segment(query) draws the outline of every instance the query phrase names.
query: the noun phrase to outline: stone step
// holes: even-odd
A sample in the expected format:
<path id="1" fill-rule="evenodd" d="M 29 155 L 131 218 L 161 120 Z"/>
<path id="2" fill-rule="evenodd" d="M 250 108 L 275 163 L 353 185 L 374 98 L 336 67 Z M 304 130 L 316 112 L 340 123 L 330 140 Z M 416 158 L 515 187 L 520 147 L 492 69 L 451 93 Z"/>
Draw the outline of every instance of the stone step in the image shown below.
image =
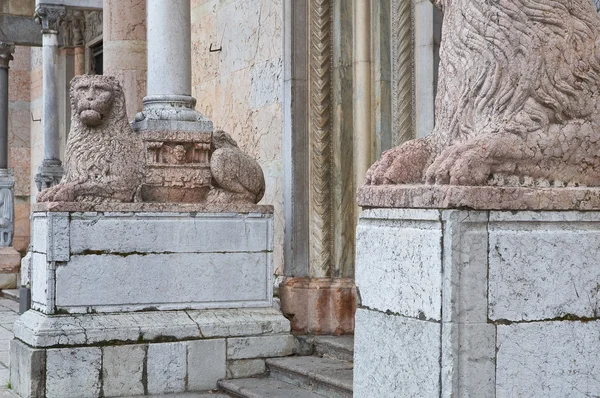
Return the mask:
<path id="1" fill-rule="evenodd" d="M 322 398 L 327 396 L 318 394 L 314 392 L 292 384 L 286 383 L 282 381 L 268 377 L 253 378 L 226 380 L 219 381 L 219 385 L 221 389 L 235 397 L 244 398 Z"/>
<path id="2" fill-rule="evenodd" d="M 311 391 L 326 397 L 333 398 L 352 398 L 352 381 L 353 363 L 325 357 L 324 358 L 313 356 L 299 357 L 272 358 L 265 361 L 269 370 L 270 377 Z"/>
<path id="3" fill-rule="evenodd" d="M 314 346 L 316 355 L 340 360 L 352 362 L 353 361 L 354 337 L 353 335 L 347 335 L 343 336 L 316 336 L 314 339 Z"/>
<path id="4" fill-rule="evenodd" d="M 19 289 L 2 289 L 0 292 L 0 296 L 4 298 L 9 299 L 16 302 L 19 302 Z"/>

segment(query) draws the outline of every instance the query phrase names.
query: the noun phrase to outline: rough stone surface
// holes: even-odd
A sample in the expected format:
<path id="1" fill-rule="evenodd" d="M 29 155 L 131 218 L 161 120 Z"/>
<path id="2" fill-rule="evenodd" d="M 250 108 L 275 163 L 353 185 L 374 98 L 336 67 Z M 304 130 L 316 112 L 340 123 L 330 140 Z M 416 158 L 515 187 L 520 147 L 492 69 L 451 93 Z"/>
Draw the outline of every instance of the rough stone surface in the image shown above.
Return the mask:
<path id="1" fill-rule="evenodd" d="M 238 203 L 233 203 L 226 206 L 214 205 L 203 203 L 198 204 L 180 203 L 175 204 L 165 203 L 118 203 L 100 204 L 77 202 L 53 202 L 49 203 L 37 203 L 32 205 L 32 212 L 118 212 L 176 212 L 183 213 L 187 212 L 200 213 L 258 213 L 273 214 L 273 206 L 269 205 L 257 205 Z"/>
<path id="2" fill-rule="evenodd" d="M 358 190 L 357 201 L 359 205 L 365 208 L 404 208 L 449 209 L 506 210 L 595 210 L 600 209 L 600 188 L 547 188 L 468 186 L 438 185 L 365 185 Z"/>
<path id="3" fill-rule="evenodd" d="M 147 368 L 148 380 L 148 394 L 161 394 L 182 392 L 185 391 L 186 366 L 186 343 L 181 342 L 174 343 L 152 344 L 148 346 Z"/>
<path id="4" fill-rule="evenodd" d="M 552 319 L 568 316 L 588 318 L 596 317 L 600 311 L 600 270 L 597 266 L 597 259 L 600 255 L 600 212 L 576 213 L 545 212 L 545 213 L 522 212 L 515 215 L 504 213 L 491 213 L 489 233 L 489 271 L 490 285 L 489 298 L 490 318 L 495 320 L 502 319 L 511 321 Z"/>
<path id="5" fill-rule="evenodd" d="M 389 316 L 381 312 L 362 309 L 358 308 L 356 315 L 354 378 L 354 396 L 358 398 L 377 397 L 385 398 L 406 397 L 440 397 L 440 324 L 398 316 Z"/>
<path id="6" fill-rule="evenodd" d="M 162 310 L 247 307 L 270 307 L 272 302 L 273 276 L 271 253 L 273 249 L 272 215 L 268 213 L 196 213 L 186 208 L 187 212 L 84 212 L 60 212 L 34 213 L 33 224 L 32 300 L 34 309 L 47 313 L 66 311 L 72 313 L 154 309 Z M 136 289 L 125 289 L 114 280 L 128 280 Z M 105 294 L 94 294 L 100 288 Z"/>
<path id="7" fill-rule="evenodd" d="M 150 308 L 164 310 L 187 309 L 253 307 L 263 307 L 270 306 L 269 287 L 271 270 L 267 253 L 178 253 L 174 254 L 89 255 L 73 256 L 67 265 L 56 268 L 55 281 L 56 285 L 55 302 L 57 311 L 65 310 L 71 313 L 126 311 L 141 310 Z M 114 282 L 127 279 L 137 289 L 133 292 Z M 96 291 L 104 291 L 103 295 L 98 295 Z"/>
<path id="8" fill-rule="evenodd" d="M 0 247 L 0 274 L 14 274 L 18 273 L 20 268 L 21 256 L 19 252 L 12 247 Z"/>
<path id="9" fill-rule="evenodd" d="M 597 57 L 596 37 L 600 34 L 600 17 L 590 0 L 548 1 L 525 3 L 516 8 L 512 0 L 488 1 L 479 8 L 473 7 L 472 0 L 434 0 L 444 13 L 436 105 L 436 123 L 433 133 L 426 138 L 410 141 L 383 154 L 382 159 L 373 165 L 367 174 L 366 183 L 378 185 L 426 182 L 430 184 L 523 186 L 600 185 L 600 155 L 599 102 L 595 95 L 600 83 L 600 61 Z M 577 32 L 579 45 L 572 45 L 571 32 Z M 495 15 L 494 24 L 488 24 L 490 15 Z M 582 74 L 590 78 L 581 81 Z"/>
<path id="10" fill-rule="evenodd" d="M 410 317 L 440 320 L 441 314 L 441 261 L 442 249 L 441 244 L 442 232 L 439 212 L 426 210 L 400 211 L 401 218 L 394 211 L 374 210 L 363 212 L 357 230 L 356 283 L 360 291 L 362 305 L 382 311 L 389 311 Z"/>
<path id="11" fill-rule="evenodd" d="M 240 359 L 265 358 L 291 355 L 294 349 L 295 339 L 292 335 L 286 334 L 284 335 L 278 335 L 255 337 L 251 337 L 231 338 L 227 339 L 227 359 Z"/>
<path id="12" fill-rule="evenodd" d="M 88 397 L 93 398 L 98 397 L 101 389 L 101 382 L 100 378 L 102 359 L 101 348 L 71 348 L 51 349 L 46 351 L 46 395 L 50 397 L 79 398 L 83 398 Z"/>
<path id="13" fill-rule="evenodd" d="M 14 339 L 10 341 L 10 355 L 11 359 L 10 381 L 16 393 L 23 397 L 40 397 L 44 396 L 45 386 L 45 375 L 46 351 L 42 349 L 34 349 L 29 347 L 19 340 Z"/>
<path id="14" fill-rule="evenodd" d="M 187 343 L 187 370 L 188 390 L 197 391 L 213 390 L 217 388 L 217 381 L 226 378 L 226 343 L 225 339 L 212 339 L 208 340 L 191 341 Z"/>
<path id="15" fill-rule="evenodd" d="M 144 394 L 143 375 L 144 362 L 147 350 L 147 345 L 130 345 L 108 346 L 102 348 L 102 379 L 103 391 L 105 396 L 132 396 Z"/>
<path id="16" fill-rule="evenodd" d="M 90 345 L 107 341 L 127 343 L 135 343 L 141 339 L 146 342 L 169 338 L 179 340 L 203 338 L 255 336 L 289 333 L 291 324 L 281 313 L 271 308 L 240 309 L 192 310 L 186 311 L 152 311 L 128 313 L 121 313 L 49 316 L 36 311 L 28 311 L 19 318 L 14 327 L 15 337 L 32 346 L 39 347 L 51 347 L 59 345 Z"/>
<path id="17" fill-rule="evenodd" d="M 591 397 L 600 396 L 600 322 L 561 322 L 545 322 L 524 324 L 502 325 L 498 326 L 497 397 L 511 397 L 542 396 L 551 398 L 574 397 Z"/>
<path id="18" fill-rule="evenodd" d="M 281 310 L 291 321 L 294 333 L 329 334 L 337 335 L 354 332 L 354 314 L 357 303 L 357 294 L 354 279 L 346 278 L 328 278 L 288 277 L 279 285 L 279 293 L 281 300 Z"/>
<path id="19" fill-rule="evenodd" d="M 241 360 L 231 360 L 227 361 L 227 366 L 226 377 L 229 379 L 235 379 L 240 378 L 249 377 L 262 374 L 266 372 L 266 367 L 264 359 L 243 359 Z"/>
<path id="20" fill-rule="evenodd" d="M 127 119 L 124 94 L 120 85 L 114 77 L 98 75 L 85 75 L 73 78 L 70 91 L 72 119 L 65 156 L 65 174 L 60 184 L 41 192 L 37 198 L 37 202 L 67 202 L 78 201 L 99 203 L 114 202 L 132 202 L 142 182 L 142 160 L 141 141 L 135 135 Z"/>
<path id="21" fill-rule="evenodd" d="M 357 268 L 357 287 L 361 293 L 363 307 L 357 311 L 354 358 L 358 383 L 364 380 L 366 389 L 355 384 L 355 397 L 388 396 L 429 396 L 424 392 L 405 390 L 417 378 L 413 372 L 435 373 L 439 389 L 433 396 L 551 396 L 597 396 L 598 326 L 598 275 L 596 263 L 600 212 L 533 212 L 397 209 L 370 209 L 362 212 L 358 227 Z M 373 282 L 371 276 L 390 266 L 383 258 L 397 259 L 426 244 L 440 247 L 438 255 L 441 288 L 432 293 L 428 288 L 431 278 L 414 280 L 410 286 L 415 297 L 441 309 L 441 323 L 433 322 L 421 313 L 403 313 L 390 308 L 397 296 L 397 286 L 406 283 L 396 275 Z M 437 331 L 437 369 L 432 368 L 420 358 L 410 361 L 410 373 L 405 371 L 404 361 L 414 349 L 429 350 L 433 343 L 422 341 L 398 348 L 402 359 L 384 360 L 382 369 L 371 367 L 389 354 L 389 338 L 399 332 L 404 344 L 416 333 L 426 334 L 425 326 L 434 324 Z M 413 234 L 424 229 L 437 230 L 438 234 L 425 235 L 419 240 L 410 239 Z M 411 264 L 418 263 L 424 256 L 418 253 L 401 268 L 410 269 Z M 395 325 L 399 320 L 414 326 L 410 334 Z M 385 239 L 385 234 L 396 237 L 394 242 Z M 379 291 L 371 286 L 376 283 L 384 288 Z M 428 219 L 435 227 L 422 225 Z M 433 384 L 423 381 L 419 386 Z"/>

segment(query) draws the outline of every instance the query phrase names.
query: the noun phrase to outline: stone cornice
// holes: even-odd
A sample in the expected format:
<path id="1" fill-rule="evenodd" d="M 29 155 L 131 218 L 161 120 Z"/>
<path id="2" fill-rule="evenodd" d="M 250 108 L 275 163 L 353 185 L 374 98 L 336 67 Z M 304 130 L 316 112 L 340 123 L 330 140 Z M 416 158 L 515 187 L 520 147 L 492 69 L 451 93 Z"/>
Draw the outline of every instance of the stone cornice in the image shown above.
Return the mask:
<path id="1" fill-rule="evenodd" d="M 66 8 L 63 6 L 44 4 L 39 4 L 36 8 L 36 19 L 42 26 L 42 33 L 58 33 L 59 25 L 62 19 L 66 14 Z"/>
<path id="2" fill-rule="evenodd" d="M 8 69 L 9 67 L 9 62 L 14 59 L 12 54 L 13 54 L 15 50 L 15 47 L 13 43 L 1 42 L 0 40 L 0 68 Z"/>

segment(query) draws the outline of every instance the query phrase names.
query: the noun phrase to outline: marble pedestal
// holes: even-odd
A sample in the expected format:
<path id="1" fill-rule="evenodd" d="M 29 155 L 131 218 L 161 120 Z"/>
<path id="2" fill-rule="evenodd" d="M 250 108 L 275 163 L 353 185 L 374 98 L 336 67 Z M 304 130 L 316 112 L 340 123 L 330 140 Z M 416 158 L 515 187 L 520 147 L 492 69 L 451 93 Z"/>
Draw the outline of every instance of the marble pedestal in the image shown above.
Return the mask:
<path id="1" fill-rule="evenodd" d="M 22 396 L 85 397 L 145 395 L 216 389 L 217 380 L 229 377 L 243 377 L 264 372 L 264 358 L 292 354 L 294 345 L 289 322 L 272 305 L 272 206 L 236 206 L 224 210 L 197 205 L 133 204 L 93 205 L 64 203 L 35 205 L 32 216 L 31 309 L 18 320 L 14 327 L 15 337 L 11 345 L 11 385 Z"/>
<path id="2" fill-rule="evenodd" d="M 356 316 L 354 364 L 354 393 L 356 397 L 553 397 L 600 396 L 600 348 L 600 211 L 502 211 L 423 209 L 380 209 L 363 210 L 357 230 L 356 282 L 362 301 Z"/>

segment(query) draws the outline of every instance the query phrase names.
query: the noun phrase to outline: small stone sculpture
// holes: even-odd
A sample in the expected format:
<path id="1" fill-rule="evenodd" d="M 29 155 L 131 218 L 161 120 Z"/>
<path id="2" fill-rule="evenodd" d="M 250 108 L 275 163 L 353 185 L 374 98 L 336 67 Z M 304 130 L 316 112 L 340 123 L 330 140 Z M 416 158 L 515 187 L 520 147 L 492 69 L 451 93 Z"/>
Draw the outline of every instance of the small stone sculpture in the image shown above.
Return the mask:
<path id="1" fill-rule="evenodd" d="M 65 158 L 65 173 L 60 184 L 43 191 L 37 197 L 37 202 L 70 202 L 75 201 L 99 203 L 116 202 L 133 202 L 136 193 L 142 181 L 142 144 L 131 128 L 126 116 L 125 99 L 120 83 L 111 76 L 94 75 L 76 76 L 72 81 L 70 92 L 72 116 L 70 132 L 68 138 Z"/>
<path id="2" fill-rule="evenodd" d="M 14 216 L 12 192 L 9 188 L 0 187 L 0 247 L 6 247 L 11 246 L 13 237 Z"/>
<path id="3" fill-rule="evenodd" d="M 432 134 L 426 138 L 413 140 L 386 152 L 368 171 L 365 183 L 370 185 L 422 183 L 437 184 L 553 187 L 574 186 L 600 186 L 600 19 L 592 0 L 434 0 L 435 4 L 443 9 L 444 16 L 436 106 L 436 125 Z"/>
<path id="4" fill-rule="evenodd" d="M 210 168 L 213 180 L 213 189 L 209 192 L 208 201 L 212 203 L 231 203 L 235 202 L 258 203 L 262 198 L 265 191 L 265 184 L 264 175 L 260 166 L 257 161 L 253 159 L 242 151 L 237 144 L 226 132 L 220 130 L 213 133 L 212 143 L 213 145 L 213 150 L 210 162 Z"/>

